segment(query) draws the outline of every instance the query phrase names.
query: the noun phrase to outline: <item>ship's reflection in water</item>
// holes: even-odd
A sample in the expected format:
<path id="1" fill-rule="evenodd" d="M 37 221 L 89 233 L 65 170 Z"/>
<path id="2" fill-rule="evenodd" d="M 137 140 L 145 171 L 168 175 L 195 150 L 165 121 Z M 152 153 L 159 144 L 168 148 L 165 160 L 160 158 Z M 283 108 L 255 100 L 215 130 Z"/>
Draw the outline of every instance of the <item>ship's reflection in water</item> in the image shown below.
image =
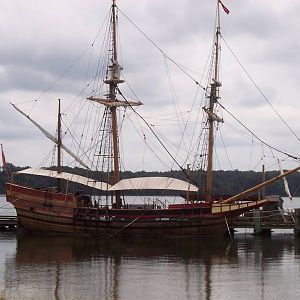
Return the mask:
<path id="1" fill-rule="evenodd" d="M 294 239 L 293 235 L 276 234 L 271 237 L 260 238 L 249 235 L 238 235 L 232 242 L 228 239 L 197 239 L 193 238 L 177 239 L 143 239 L 137 238 L 109 240 L 97 237 L 47 237 L 23 235 L 16 238 L 16 254 L 5 259 L 2 292 L 3 299 L 159 299 L 270 299 L 278 298 L 300 299 L 300 240 Z M 2 236 L 2 245 L 6 239 Z"/>

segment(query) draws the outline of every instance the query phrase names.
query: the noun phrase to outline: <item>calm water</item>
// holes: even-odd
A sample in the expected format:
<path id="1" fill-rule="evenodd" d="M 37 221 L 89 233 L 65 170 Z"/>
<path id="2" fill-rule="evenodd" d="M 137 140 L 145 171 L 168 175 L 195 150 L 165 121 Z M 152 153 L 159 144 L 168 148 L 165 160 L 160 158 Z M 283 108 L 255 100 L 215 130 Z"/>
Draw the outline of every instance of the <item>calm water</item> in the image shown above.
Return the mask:
<path id="1" fill-rule="evenodd" d="M 116 238 L 108 240 L 102 238 L 80 237 L 29 236 L 20 233 L 0 232 L 0 299 L 27 299 L 187 299 L 300 299 L 300 239 L 294 238 L 293 232 L 276 232 L 270 237 L 254 237 L 248 232 L 240 231 L 233 240 L 223 238 L 213 239 L 186 238 L 182 239 L 124 239 Z"/>

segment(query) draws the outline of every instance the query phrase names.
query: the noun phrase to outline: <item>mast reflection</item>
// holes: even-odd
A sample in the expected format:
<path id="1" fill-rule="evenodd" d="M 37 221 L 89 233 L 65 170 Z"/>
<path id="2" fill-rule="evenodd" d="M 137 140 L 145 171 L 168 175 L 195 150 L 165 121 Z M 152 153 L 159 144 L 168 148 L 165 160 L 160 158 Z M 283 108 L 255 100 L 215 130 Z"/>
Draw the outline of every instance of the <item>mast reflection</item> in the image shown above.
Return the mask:
<path id="1" fill-rule="evenodd" d="M 295 250 L 295 254 L 299 255 L 299 240 L 280 238 L 269 238 L 249 237 L 237 238 L 233 241 L 226 239 L 198 239 L 194 238 L 176 239 L 161 238 L 153 239 L 105 239 L 90 237 L 53 237 L 22 235 L 17 238 L 16 255 L 5 260 L 5 286 L 2 294 L 5 299 L 17 298 L 21 295 L 25 298 L 34 298 L 37 294 L 42 299 L 117 299 L 138 298 L 151 299 L 146 295 L 151 295 L 153 299 L 169 295 L 189 299 L 198 298 L 210 300 L 214 298 L 220 291 L 220 283 L 232 280 L 226 272 L 221 270 L 230 270 L 232 266 L 247 267 L 249 263 L 253 264 L 257 273 L 253 281 L 247 283 L 252 285 L 259 284 L 254 280 L 259 280 L 261 288 L 259 297 L 263 299 L 265 292 L 264 282 L 265 278 L 264 274 L 268 272 L 270 258 L 280 261 L 285 252 L 290 252 Z"/>

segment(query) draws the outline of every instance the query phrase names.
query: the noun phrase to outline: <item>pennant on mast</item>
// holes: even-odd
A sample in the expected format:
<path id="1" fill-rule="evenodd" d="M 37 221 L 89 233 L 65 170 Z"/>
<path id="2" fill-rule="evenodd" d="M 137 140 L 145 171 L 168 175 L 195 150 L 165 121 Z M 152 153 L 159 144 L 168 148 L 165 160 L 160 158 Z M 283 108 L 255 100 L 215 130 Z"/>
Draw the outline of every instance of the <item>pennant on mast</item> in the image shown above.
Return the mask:
<path id="1" fill-rule="evenodd" d="M 223 4 L 221 0 L 219 0 L 219 2 L 221 5 L 225 13 L 228 14 L 230 13 L 230 10 Z"/>

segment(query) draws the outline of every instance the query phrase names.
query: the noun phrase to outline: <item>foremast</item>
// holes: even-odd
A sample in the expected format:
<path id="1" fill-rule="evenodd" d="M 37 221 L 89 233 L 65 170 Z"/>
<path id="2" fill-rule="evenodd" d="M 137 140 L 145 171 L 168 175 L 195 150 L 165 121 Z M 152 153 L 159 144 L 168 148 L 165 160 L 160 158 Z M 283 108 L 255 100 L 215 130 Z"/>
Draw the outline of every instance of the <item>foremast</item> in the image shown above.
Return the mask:
<path id="1" fill-rule="evenodd" d="M 208 121 L 208 137 L 207 160 L 206 190 L 207 197 L 206 200 L 208 202 L 213 202 L 212 191 L 212 181 L 213 159 L 214 136 L 215 122 L 223 122 L 223 120 L 215 114 L 214 110 L 217 102 L 219 98 L 219 90 L 221 86 L 221 83 L 219 79 L 219 70 L 220 48 L 220 2 L 221 1 L 217 0 L 217 12 L 216 27 L 214 43 L 214 47 L 213 68 L 212 77 L 210 85 L 210 92 L 208 96 L 209 100 L 209 104 L 208 107 L 204 107 L 205 112 L 207 113 Z"/>
<path id="2" fill-rule="evenodd" d="M 110 110 L 111 118 L 111 131 L 112 137 L 113 159 L 113 185 L 120 181 L 119 144 L 118 122 L 117 117 L 117 107 L 128 107 L 137 106 L 142 104 L 141 102 L 127 101 L 122 101 L 117 99 L 118 84 L 125 82 L 120 77 L 120 72 L 122 69 L 118 62 L 117 45 L 117 23 L 116 0 L 112 0 L 111 13 L 111 17 L 110 21 L 111 25 L 111 44 L 110 55 L 107 73 L 107 77 L 104 81 L 108 86 L 108 93 L 107 98 L 103 98 L 91 97 L 87 99 L 100 103 L 105 106 Z M 115 199 L 114 208 L 121 208 L 122 204 L 120 195 L 120 191 L 115 191 Z"/>

